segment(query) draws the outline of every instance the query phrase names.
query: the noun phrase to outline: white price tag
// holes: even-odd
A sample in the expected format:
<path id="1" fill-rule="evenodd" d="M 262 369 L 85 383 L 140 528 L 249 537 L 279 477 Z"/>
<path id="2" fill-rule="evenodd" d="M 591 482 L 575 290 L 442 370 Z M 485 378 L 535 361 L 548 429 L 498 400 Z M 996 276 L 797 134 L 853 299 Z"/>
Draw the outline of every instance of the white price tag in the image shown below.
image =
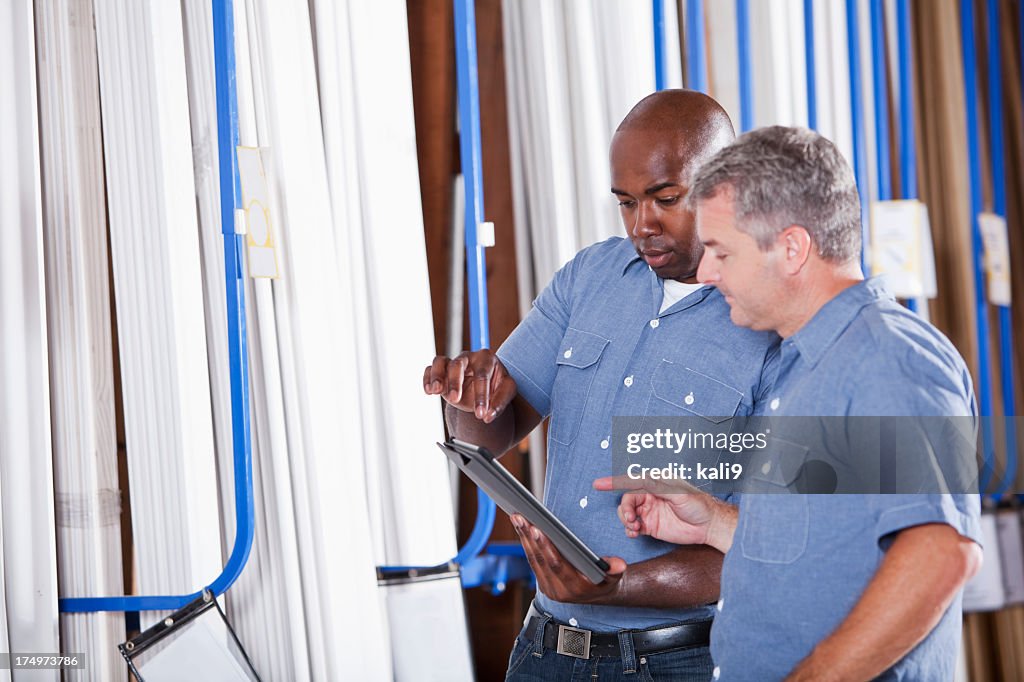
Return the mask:
<path id="1" fill-rule="evenodd" d="M 871 274 L 884 276 L 888 288 L 897 298 L 934 298 L 936 294 L 935 267 L 927 208 L 918 200 L 873 201 L 870 208 L 871 242 Z"/>
<path id="2" fill-rule="evenodd" d="M 997 214 L 989 213 L 980 213 L 978 218 L 985 254 L 985 265 L 987 276 L 987 291 L 989 300 L 993 305 L 1007 306 L 1011 304 L 1010 260 L 1006 220 Z"/>
<path id="3" fill-rule="evenodd" d="M 238 146 L 237 151 L 239 176 L 242 193 L 242 202 L 245 218 L 249 273 L 252 278 L 276 278 L 280 277 L 274 233 L 271 217 L 270 189 L 267 174 L 266 156 L 270 151 L 265 148 L 246 147 Z"/>

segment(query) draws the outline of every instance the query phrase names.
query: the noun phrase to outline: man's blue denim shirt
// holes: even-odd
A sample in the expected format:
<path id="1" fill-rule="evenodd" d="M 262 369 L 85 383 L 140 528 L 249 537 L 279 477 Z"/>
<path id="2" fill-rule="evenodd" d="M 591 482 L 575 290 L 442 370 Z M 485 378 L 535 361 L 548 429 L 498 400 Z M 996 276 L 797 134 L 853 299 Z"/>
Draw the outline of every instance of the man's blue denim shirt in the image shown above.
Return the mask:
<path id="1" fill-rule="evenodd" d="M 880 564 L 893 533 L 922 523 L 947 523 L 964 536 L 979 541 L 979 496 L 949 494 L 813 495 L 779 494 L 742 494 L 738 527 L 723 567 L 722 598 L 711 635 L 717 681 L 783 679 L 819 642 L 832 632 L 852 609 Z M 976 417 L 972 381 L 960 355 L 942 333 L 897 303 L 875 279 L 849 287 L 825 305 L 808 324 L 782 343 L 778 377 L 767 403 L 769 415 L 791 417 L 838 416 Z M 879 680 L 953 680 L 961 628 L 961 596 L 957 597 L 930 635 Z M 775 474 L 764 471 L 766 485 Z M 762 474 L 753 468 L 754 479 Z"/>
<path id="2" fill-rule="evenodd" d="M 769 393 L 778 357 L 778 336 L 737 327 L 731 322 L 725 298 L 712 287 L 702 287 L 659 314 L 663 298 L 662 280 L 639 258 L 630 241 L 615 237 L 582 250 L 560 270 L 535 302 L 528 315 L 496 353 L 518 385 L 519 393 L 543 416 L 551 415 L 544 501 L 548 508 L 599 555 L 619 556 L 633 564 L 668 552 L 675 546 L 646 537 L 629 539 L 615 513 L 621 493 L 593 491 L 592 480 L 612 473 L 612 416 L 678 416 L 722 417 L 753 414 L 755 404 Z M 535 605 L 561 621 L 598 631 L 647 628 L 668 623 L 710 618 L 713 606 L 685 610 L 617 607 L 558 603 L 539 593 Z"/>

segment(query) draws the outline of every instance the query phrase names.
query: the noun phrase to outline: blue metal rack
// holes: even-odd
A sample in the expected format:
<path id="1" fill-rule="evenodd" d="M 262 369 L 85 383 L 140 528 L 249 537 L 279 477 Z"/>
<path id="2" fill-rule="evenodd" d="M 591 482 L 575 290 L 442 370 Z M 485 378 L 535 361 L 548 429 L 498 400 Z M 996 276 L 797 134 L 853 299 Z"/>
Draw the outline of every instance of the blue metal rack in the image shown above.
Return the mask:
<path id="1" fill-rule="evenodd" d="M 814 0 L 804 0 L 803 8 L 804 14 L 805 49 L 805 60 L 807 87 L 808 128 L 817 130 L 816 81 L 814 11 Z"/>
<path id="2" fill-rule="evenodd" d="M 688 88 L 707 93 L 707 76 L 704 25 L 703 0 L 686 0 L 686 17 L 685 26 L 686 36 L 687 70 L 688 74 L 687 83 Z"/>
<path id="3" fill-rule="evenodd" d="M 652 0 L 654 61 L 655 71 L 655 82 L 656 90 L 660 91 L 666 88 L 668 67 L 665 46 L 665 27 L 664 0 Z"/>
<path id="4" fill-rule="evenodd" d="M 978 132 L 978 127 L 975 28 L 972 0 L 960 0 L 962 52 L 966 106 L 969 165 L 971 232 L 973 257 L 979 370 L 978 375 L 978 392 L 982 422 L 984 465 L 980 478 L 980 489 L 983 493 L 988 486 L 994 461 L 992 424 L 992 404 L 991 370 L 988 355 L 990 346 L 989 337 L 988 306 L 986 298 L 984 253 L 978 217 L 982 209 L 981 188 L 982 184 Z"/>
<path id="5" fill-rule="evenodd" d="M 223 594 L 240 575 L 249 557 L 254 537 L 254 513 L 249 410 L 248 361 L 246 338 L 244 244 L 244 236 L 235 233 L 235 207 L 241 203 L 235 150 L 238 144 L 232 0 L 212 0 L 217 109 L 221 212 L 224 247 L 234 458 L 236 536 L 232 552 L 220 575 L 205 588 L 217 595 Z M 188 595 L 164 596 L 131 596 L 64 598 L 59 600 L 60 612 L 177 610 L 202 595 L 203 589 Z"/>
<path id="6" fill-rule="evenodd" d="M 869 244 L 868 225 L 868 180 L 865 145 L 862 87 L 860 61 L 860 44 L 857 0 L 846 0 L 846 9 L 849 71 L 851 90 L 852 136 L 853 148 L 853 164 L 856 182 L 860 192 L 862 208 L 861 216 L 862 224 L 862 270 L 868 271 L 866 253 Z"/>
<path id="7" fill-rule="evenodd" d="M 750 23 L 749 0 L 737 0 L 736 9 L 738 52 L 739 87 L 740 109 L 740 124 L 741 132 L 746 132 L 754 128 L 754 109 L 752 83 L 752 64 L 750 46 Z"/>
<path id="8" fill-rule="evenodd" d="M 1006 218 L 1006 208 L 1003 105 L 1000 58 L 1000 40 L 998 0 L 987 0 L 988 53 L 988 69 L 990 150 L 993 184 L 993 211 L 1001 217 Z M 1013 416 L 1015 412 L 1015 393 L 1012 320 L 1010 306 L 999 305 L 998 310 L 1000 349 L 1001 389 L 1006 443 L 1006 470 L 1002 481 L 996 491 L 997 496 L 1007 492 L 1016 477 L 1016 426 Z"/>
<path id="9" fill-rule="evenodd" d="M 915 131 L 913 117 L 913 79 L 911 63 L 910 9 L 909 0 L 897 0 L 897 59 L 900 84 L 899 93 L 899 154 L 902 197 L 906 199 L 917 199 L 917 181 L 915 147 Z M 917 312 L 917 302 L 913 299 L 908 299 L 907 306 L 912 312 Z"/>
<path id="10" fill-rule="evenodd" d="M 489 347 L 489 340 L 485 251 L 478 241 L 478 227 L 483 221 L 482 149 L 480 128 L 479 89 L 474 2 L 470 0 L 454 0 L 458 104 L 460 121 L 460 153 L 465 189 L 465 237 L 470 325 L 471 349 L 476 350 Z M 492 531 L 496 515 L 495 503 L 478 488 L 477 492 L 478 506 L 477 518 L 470 537 L 453 560 L 456 564 L 465 565 L 483 550 Z M 475 586 L 464 581 L 465 586 Z"/>

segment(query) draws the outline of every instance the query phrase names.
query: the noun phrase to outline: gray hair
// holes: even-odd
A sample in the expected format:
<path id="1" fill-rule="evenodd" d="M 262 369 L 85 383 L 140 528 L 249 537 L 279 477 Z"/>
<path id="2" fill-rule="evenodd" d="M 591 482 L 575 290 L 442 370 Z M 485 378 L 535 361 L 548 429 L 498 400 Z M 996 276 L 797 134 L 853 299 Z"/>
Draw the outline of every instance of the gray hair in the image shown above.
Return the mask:
<path id="1" fill-rule="evenodd" d="M 809 129 L 773 126 L 759 129 L 745 134 L 710 158 L 697 172 L 687 199 L 693 209 L 700 201 L 713 198 L 721 189 L 731 194 L 739 229 L 751 235 L 763 250 L 769 249 L 780 232 L 792 225 L 799 225 L 807 230 L 820 256 L 830 262 L 845 263 L 858 256 L 861 249 L 861 209 L 859 195 L 852 170 L 833 143 Z"/>

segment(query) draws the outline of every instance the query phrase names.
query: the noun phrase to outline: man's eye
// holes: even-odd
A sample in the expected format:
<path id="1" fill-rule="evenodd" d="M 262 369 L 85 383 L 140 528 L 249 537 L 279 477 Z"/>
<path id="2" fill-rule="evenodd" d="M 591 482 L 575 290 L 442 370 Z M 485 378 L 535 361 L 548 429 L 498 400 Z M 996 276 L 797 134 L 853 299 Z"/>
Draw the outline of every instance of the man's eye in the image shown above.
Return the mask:
<path id="1" fill-rule="evenodd" d="M 632 200 L 620 200 L 618 203 L 620 207 L 631 208 L 635 206 L 636 202 Z"/>
<path id="2" fill-rule="evenodd" d="M 670 197 L 658 198 L 657 200 L 660 205 L 669 206 L 674 204 L 678 202 L 679 198 L 678 196 L 672 196 Z"/>
<path id="3" fill-rule="evenodd" d="M 728 254 L 722 253 L 719 253 L 715 254 L 716 258 L 721 261 L 725 260 L 727 258 Z"/>

